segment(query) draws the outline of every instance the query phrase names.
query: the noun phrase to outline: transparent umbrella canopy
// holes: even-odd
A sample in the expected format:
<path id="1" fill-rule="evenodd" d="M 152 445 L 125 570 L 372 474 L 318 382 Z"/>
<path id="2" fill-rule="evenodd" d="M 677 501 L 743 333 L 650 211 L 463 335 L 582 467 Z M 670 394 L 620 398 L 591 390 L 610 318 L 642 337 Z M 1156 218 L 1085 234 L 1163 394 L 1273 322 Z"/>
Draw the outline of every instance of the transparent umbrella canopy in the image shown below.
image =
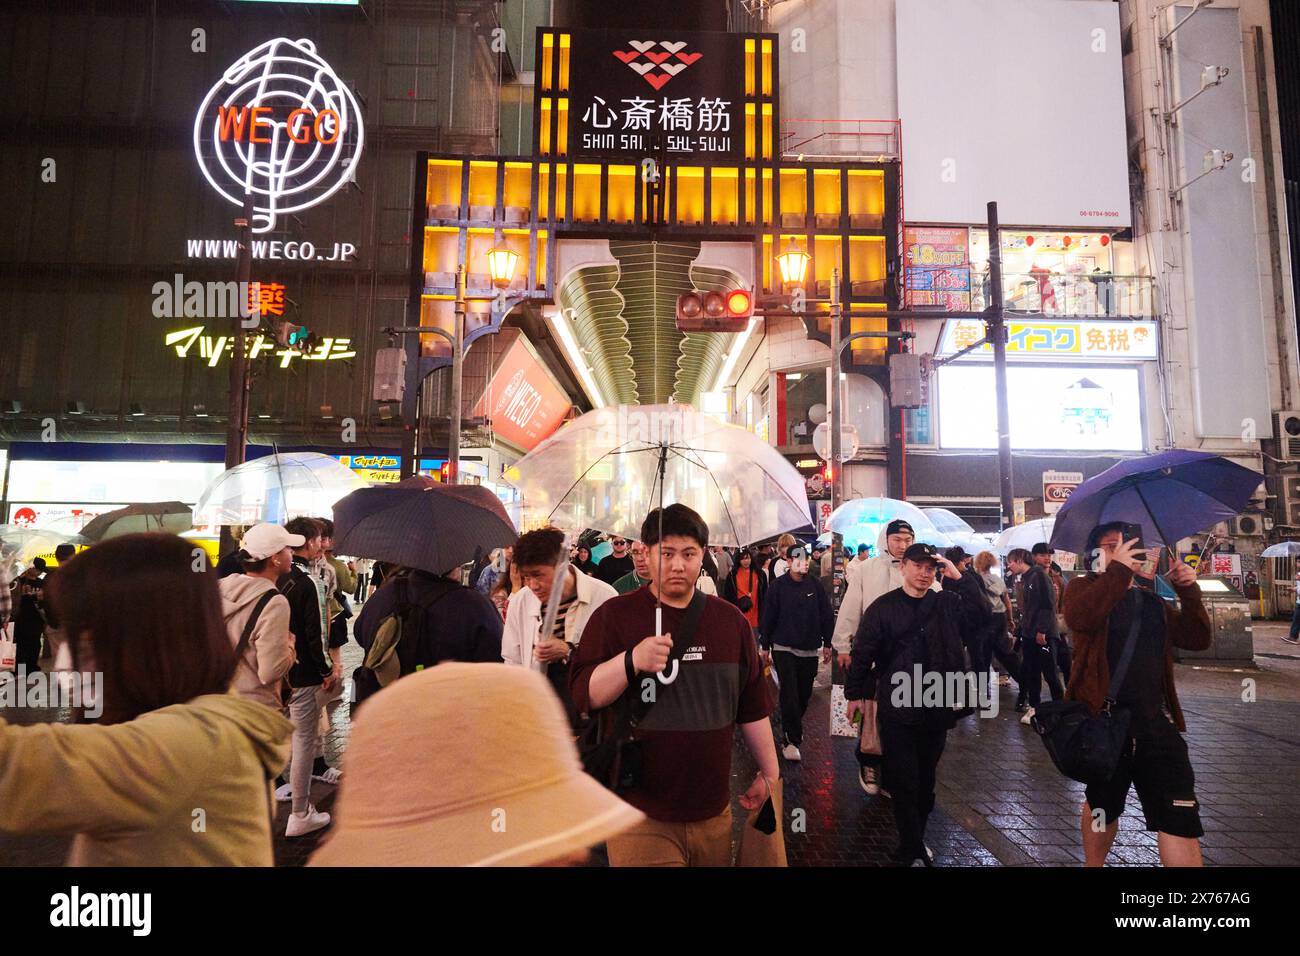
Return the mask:
<path id="1" fill-rule="evenodd" d="M 1000 532 L 994 542 L 993 550 L 1004 557 L 1009 551 L 1019 548 L 1030 550 L 1036 544 L 1050 541 L 1056 520 L 1054 516 L 1026 521 L 1025 523 L 1007 528 Z"/>
<path id="2" fill-rule="evenodd" d="M 57 546 L 69 542 L 71 536 L 45 528 L 30 528 L 13 524 L 0 524 L 0 568 L 7 570 L 11 569 L 15 563 L 30 564 L 34 558 L 53 553 Z"/>
<path id="3" fill-rule="evenodd" d="M 196 526 L 252 525 L 260 522 L 281 523 L 297 516 L 329 516 L 336 502 L 354 490 L 367 487 L 366 483 L 336 459 L 326 455 L 308 452 L 275 454 L 250 461 L 223 472 L 203 492 L 193 510 L 193 519 Z"/>
<path id="4" fill-rule="evenodd" d="M 973 527 L 962 518 L 950 510 L 936 507 L 921 509 L 924 514 L 938 531 L 952 537 L 954 533 L 959 534 L 968 534 L 974 531 Z"/>
<path id="5" fill-rule="evenodd" d="M 852 549 L 863 543 L 875 548 L 881 531 L 891 522 L 897 519 L 905 520 L 912 526 L 916 541 L 946 548 L 953 543 L 947 536 L 938 530 L 922 510 L 906 501 L 884 497 L 872 497 L 847 501 L 833 511 L 826 524 L 829 529 L 842 535 L 846 545 Z"/>
<path id="6" fill-rule="evenodd" d="M 744 429 L 721 423 L 685 405 L 610 406 L 588 413 L 562 427 L 505 474 L 520 490 L 527 508 L 558 527 L 577 532 L 587 527 L 638 540 L 644 518 L 660 504 L 682 503 L 699 513 L 709 527 L 711 545 L 740 546 L 811 525 L 803 477 L 776 449 Z"/>

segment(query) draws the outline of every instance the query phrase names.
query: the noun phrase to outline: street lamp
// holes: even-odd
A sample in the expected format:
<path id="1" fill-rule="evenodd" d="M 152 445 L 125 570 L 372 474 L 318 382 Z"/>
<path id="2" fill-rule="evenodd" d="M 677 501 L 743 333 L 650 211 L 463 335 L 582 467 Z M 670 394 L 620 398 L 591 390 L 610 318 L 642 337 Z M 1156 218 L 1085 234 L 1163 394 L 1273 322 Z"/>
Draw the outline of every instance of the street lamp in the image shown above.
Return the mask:
<path id="1" fill-rule="evenodd" d="M 506 246 L 496 246 L 487 255 L 489 270 L 494 285 L 500 288 L 507 288 L 513 279 L 515 268 L 520 257 Z"/>
<path id="2" fill-rule="evenodd" d="M 803 283 L 810 257 L 805 252 L 801 250 L 796 240 L 791 239 L 786 248 L 785 252 L 777 256 L 777 260 L 784 283 L 788 284 L 799 285 Z"/>

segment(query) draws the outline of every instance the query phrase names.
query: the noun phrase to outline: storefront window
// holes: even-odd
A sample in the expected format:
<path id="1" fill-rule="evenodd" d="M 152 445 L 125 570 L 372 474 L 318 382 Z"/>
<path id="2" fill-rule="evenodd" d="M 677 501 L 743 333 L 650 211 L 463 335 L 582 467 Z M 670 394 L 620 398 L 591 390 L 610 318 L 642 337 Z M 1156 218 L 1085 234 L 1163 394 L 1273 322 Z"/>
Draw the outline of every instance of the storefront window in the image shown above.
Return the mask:
<path id="1" fill-rule="evenodd" d="M 811 446 L 813 433 L 817 425 L 826 420 L 826 389 L 824 371 L 778 373 L 778 378 L 783 379 L 784 409 L 784 432 L 778 436 L 778 444 L 784 446 Z"/>

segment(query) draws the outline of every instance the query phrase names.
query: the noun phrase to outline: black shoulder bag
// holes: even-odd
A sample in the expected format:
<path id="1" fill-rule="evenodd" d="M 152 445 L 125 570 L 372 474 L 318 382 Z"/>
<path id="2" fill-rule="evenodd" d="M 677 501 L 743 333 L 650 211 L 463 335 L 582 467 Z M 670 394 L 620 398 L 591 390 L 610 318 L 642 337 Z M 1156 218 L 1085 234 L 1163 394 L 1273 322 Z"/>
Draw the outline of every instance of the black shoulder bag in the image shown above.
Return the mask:
<path id="1" fill-rule="evenodd" d="M 641 783 L 643 766 L 640 742 L 633 739 L 636 730 L 649 712 L 655 701 L 670 685 L 661 685 L 648 702 L 637 684 L 630 684 L 613 706 L 619 707 L 618 716 L 607 734 L 600 731 L 605 722 L 595 715 L 579 740 L 578 745 L 584 770 L 604 786 L 617 793 L 623 793 L 638 787 Z M 681 628 L 675 633 L 667 667 L 671 668 L 692 641 L 707 600 L 703 593 L 696 590 L 688 607 Z"/>
<path id="2" fill-rule="evenodd" d="M 1067 777 L 1086 784 L 1103 784 L 1113 777 L 1128 739 L 1131 717 L 1129 710 L 1116 702 L 1133 657 L 1142 621 L 1142 609 L 1140 599 L 1133 611 L 1125 645 L 1115 671 L 1111 676 L 1109 692 L 1099 713 L 1094 715 L 1085 702 L 1064 700 L 1042 703 L 1035 711 L 1032 721 L 1056 767 Z"/>

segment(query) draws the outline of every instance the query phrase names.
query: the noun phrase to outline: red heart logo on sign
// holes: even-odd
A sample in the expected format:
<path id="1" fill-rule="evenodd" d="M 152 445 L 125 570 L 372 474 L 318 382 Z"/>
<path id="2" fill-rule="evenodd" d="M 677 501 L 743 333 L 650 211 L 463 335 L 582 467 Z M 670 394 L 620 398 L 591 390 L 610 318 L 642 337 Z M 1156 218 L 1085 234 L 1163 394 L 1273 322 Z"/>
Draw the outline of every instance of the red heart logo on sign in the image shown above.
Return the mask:
<path id="1" fill-rule="evenodd" d="M 629 63 L 640 54 L 636 51 L 619 51 L 613 51 L 613 55 L 620 59 L 625 64 Z"/>
<path id="2" fill-rule="evenodd" d="M 643 77 L 656 91 L 661 89 L 672 77 L 669 75 L 663 75 L 655 76 L 647 75 Z"/>
<path id="3" fill-rule="evenodd" d="M 690 53 L 692 54 L 677 53 L 676 57 L 687 65 L 690 65 L 702 57 L 702 52 Z"/>
<path id="4" fill-rule="evenodd" d="M 660 64 L 671 55 L 667 53 L 646 53 L 645 56 L 656 64 Z"/>

